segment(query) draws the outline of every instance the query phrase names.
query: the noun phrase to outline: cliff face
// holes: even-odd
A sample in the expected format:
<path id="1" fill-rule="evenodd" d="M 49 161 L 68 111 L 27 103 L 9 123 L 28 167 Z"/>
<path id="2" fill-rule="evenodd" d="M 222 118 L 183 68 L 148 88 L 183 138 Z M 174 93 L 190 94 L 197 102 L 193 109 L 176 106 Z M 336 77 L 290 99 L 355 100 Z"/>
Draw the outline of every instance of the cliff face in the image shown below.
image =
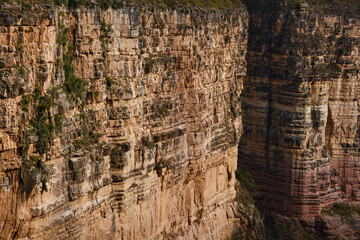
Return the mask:
<path id="1" fill-rule="evenodd" d="M 341 211 L 336 208 L 329 210 L 330 216 L 315 220 L 331 204 L 346 201 L 358 202 L 360 198 L 358 79 L 359 75 L 360 19 L 338 12 L 321 12 L 319 8 L 303 3 L 292 9 L 249 8 L 249 15 L 242 7 L 233 10 L 205 11 L 190 9 L 162 10 L 144 6 L 102 10 L 98 7 L 82 7 L 71 10 L 44 4 L 23 4 L 1 4 L 0 17 L 0 190 L 0 239 L 26 238 L 37 239 L 192 239 L 264 238 L 261 220 L 247 191 L 235 185 L 235 168 L 250 171 L 256 181 L 259 204 L 266 212 L 303 220 L 313 229 L 319 228 L 330 236 L 349 228 L 346 234 L 353 235 L 359 218 L 351 214 L 339 225 Z"/>
<path id="2" fill-rule="evenodd" d="M 360 197 L 359 186 L 359 97 L 359 30 L 360 22 L 358 18 L 335 13 L 324 13 L 306 3 L 291 11 L 251 10 L 250 15 L 249 42 L 247 59 L 248 73 L 244 81 L 243 100 L 242 104 L 244 133 L 239 145 L 239 167 L 251 171 L 259 187 L 261 205 L 270 212 L 292 217 L 300 217 L 304 219 L 312 219 L 320 214 L 321 210 L 332 203 L 347 200 L 358 201 Z"/>
<path id="3" fill-rule="evenodd" d="M 185 10 L 154 10 L 150 8 L 124 8 L 117 10 L 106 10 L 83 8 L 71 11 L 44 5 L 8 5 L 4 4 L 0 16 L 1 75 L 0 82 L 0 203 L 0 238 L 61 239 L 97 238 L 102 239 L 196 239 L 224 239 L 230 237 L 239 219 L 235 198 L 236 194 L 234 173 L 237 159 L 237 145 L 242 129 L 239 98 L 246 69 L 245 57 L 247 38 L 247 13 L 242 9 L 222 13 Z"/>

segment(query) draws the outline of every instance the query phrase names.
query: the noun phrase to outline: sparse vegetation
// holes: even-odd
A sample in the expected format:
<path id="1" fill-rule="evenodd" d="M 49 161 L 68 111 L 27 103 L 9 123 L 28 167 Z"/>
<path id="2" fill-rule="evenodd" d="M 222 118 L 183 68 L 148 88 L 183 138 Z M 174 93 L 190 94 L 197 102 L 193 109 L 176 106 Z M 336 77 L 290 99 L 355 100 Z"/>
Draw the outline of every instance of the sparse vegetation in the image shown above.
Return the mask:
<path id="1" fill-rule="evenodd" d="M 246 172 L 242 172 L 241 170 L 237 169 L 235 173 L 236 178 L 239 182 L 241 185 L 241 186 L 245 188 L 251 192 L 255 191 L 256 190 L 256 186 L 255 182 L 250 173 Z"/>
<path id="2" fill-rule="evenodd" d="M 49 153 L 51 146 L 54 132 L 59 133 L 62 131 L 62 123 L 65 115 L 56 114 L 53 118 L 50 113 L 50 109 L 54 104 L 54 99 L 58 97 L 59 93 L 60 87 L 55 87 L 44 94 L 41 88 L 37 86 L 31 95 L 23 95 L 20 104 L 22 111 L 29 112 L 30 107 L 33 113 L 28 125 L 25 126 L 25 131 L 23 135 L 21 150 L 22 156 L 21 179 L 23 190 L 28 198 L 33 188 L 36 184 L 38 180 L 38 176 L 41 176 L 42 190 L 47 190 L 46 184 L 48 171 L 42 161 Z M 81 98 L 85 89 L 85 82 L 75 76 L 74 69 L 72 65 L 73 55 L 72 48 L 68 47 L 68 54 L 63 54 L 63 64 L 59 58 L 56 62 L 57 68 L 62 65 L 64 69 L 65 79 L 62 89 L 66 93 L 77 98 Z M 67 46 L 68 28 L 59 21 L 58 25 L 59 29 L 59 33 L 57 37 L 57 42 L 59 46 L 64 48 Z M 34 144 L 36 151 L 31 154 L 37 154 L 29 156 L 29 150 L 30 144 Z M 18 70 L 21 75 L 25 75 L 25 70 L 21 68 Z"/>
<path id="3" fill-rule="evenodd" d="M 17 41 L 16 48 L 19 53 L 23 53 L 24 51 L 24 47 L 22 43 L 18 42 Z"/>
<path id="4" fill-rule="evenodd" d="M 263 220 L 259 210 L 255 207 L 255 202 L 252 195 L 249 190 L 246 186 L 251 186 L 250 189 L 255 189 L 256 187 L 254 181 L 249 173 L 245 173 L 240 171 L 241 170 L 236 170 L 235 175 L 237 180 L 235 184 L 236 194 L 237 209 L 240 219 L 248 219 L 240 222 L 242 223 L 240 225 L 233 234 L 232 239 L 264 239 L 264 229 Z M 251 182 L 251 184 L 248 183 Z"/>
<path id="5" fill-rule="evenodd" d="M 82 98 L 85 91 L 85 86 L 88 84 L 80 78 L 75 75 L 75 71 L 73 66 L 72 63 L 73 58 L 73 54 L 71 50 L 69 50 L 68 54 L 64 54 L 63 58 L 64 64 L 65 79 L 64 83 L 62 87 L 66 94 L 74 96 L 76 98 Z"/>
<path id="6" fill-rule="evenodd" d="M 135 5 L 140 6 L 155 6 L 161 8 L 169 8 L 173 9 L 177 7 L 178 8 L 191 8 L 214 9 L 232 9 L 243 5 L 240 0 L 183 0 L 179 1 L 175 0 L 115 0 L 98 0 L 94 1 L 88 0 L 25 0 L 25 2 L 29 2 L 31 3 L 35 2 L 46 3 L 51 3 L 55 4 L 59 6 L 66 6 L 71 9 L 75 9 L 84 6 L 93 6 L 94 2 L 103 9 L 107 9 L 111 7 L 115 9 L 121 8 L 125 6 L 131 6 Z M 19 1 L 21 0 L 0 0 L 0 4 L 6 2 Z"/>
<path id="7" fill-rule="evenodd" d="M 19 73 L 22 78 L 24 78 L 26 73 L 25 69 L 22 67 L 21 66 L 18 70 Z"/>
<path id="8" fill-rule="evenodd" d="M 117 83 L 108 76 L 105 78 L 106 84 L 106 86 L 108 90 L 111 89 L 112 85 L 116 84 Z"/>
<path id="9" fill-rule="evenodd" d="M 334 204 L 330 209 L 326 210 L 323 211 L 323 214 L 327 214 L 328 215 L 333 216 L 337 215 L 343 217 L 350 217 L 354 215 L 356 215 L 360 216 L 360 208 L 358 207 L 353 206 L 349 204 L 343 203 L 337 203 L 339 204 Z"/>
<path id="10" fill-rule="evenodd" d="M 59 19 L 58 24 L 58 33 L 56 41 L 58 45 L 64 47 L 66 46 L 69 33 L 69 30 Z"/>
<path id="11" fill-rule="evenodd" d="M 318 237 L 305 231 L 303 227 L 299 225 L 292 223 L 283 223 L 279 226 L 273 227 L 274 228 L 266 227 L 265 230 L 266 240 L 305 240 L 312 239 L 314 240 L 319 239 Z"/>
<path id="12" fill-rule="evenodd" d="M 81 133 L 82 137 L 74 142 L 74 145 L 76 149 L 85 149 L 90 150 L 92 145 L 97 144 L 98 144 L 100 140 L 101 134 L 94 133 L 92 130 L 88 130 L 86 126 L 84 129 L 84 132 Z"/>
<path id="13" fill-rule="evenodd" d="M 87 99 L 97 100 L 96 99 L 98 98 L 99 94 L 99 92 L 95 91 L 88 91 L 87 94 Z"/>
<path id="14" fill-rule="evenodd" d="M 244 0 L 243 2 L 250 11 L 255 11 L 259 10 L 266 11 L 286 11 L 295 9 L 299 9 L 302 3 L 306 3 L 315 8 L 319 11 L 322 11 L 326 13 L 357 16 L 360 12 L 360 0 Z"/>
<path id="15" fill-rule="evenodd" d="M 26 112 L 30 112 L 29 111 L 28 107 L 30 102 L 30 98 L 29 95 L 23 95 L 20 102 L 22 109 L 22 111 Z"/>
<path id="16" fill-rule="evenodd" d="M 66 117 L 62 114 L 56 114 L 54 117 L 54 128 L 57 133 L 60 133 L 62 131 L 62 127 L 63 121 L 65 118 Z"/>
<path id="17" fill-rule="evenodd" d="M 22 186 L 26 196 L 29 197 L 31 192 L 37 181 L 38 176 L 40 176 L 42 184 L 42 190 L 47 192 L 46 180 L 47 182 L 47 170 L 45 166 L 42 162 L 42 158 L 50 151 L 52 136 L 54 129 L 52 119 L 49 114 L 49 110 L 53 104 L 53 94 L 47 94 L 41 97 L 41 90 L 37 87 L 32 95 L 23 95 L 20 103 L 23 111 L 28 111 L 29 107 L 32 107 L 34 114 L 30 121 L 30 125 L 26 125 L 25 129 L 30 129 L 24 132 L 21 149 L 22 156 L 21 177 Z M 28 156 L 29 145 L 34 142 L 36 156 Z M 30 137 L 30 133 L 36 136 L 35 141 L 31 143 Z"/>

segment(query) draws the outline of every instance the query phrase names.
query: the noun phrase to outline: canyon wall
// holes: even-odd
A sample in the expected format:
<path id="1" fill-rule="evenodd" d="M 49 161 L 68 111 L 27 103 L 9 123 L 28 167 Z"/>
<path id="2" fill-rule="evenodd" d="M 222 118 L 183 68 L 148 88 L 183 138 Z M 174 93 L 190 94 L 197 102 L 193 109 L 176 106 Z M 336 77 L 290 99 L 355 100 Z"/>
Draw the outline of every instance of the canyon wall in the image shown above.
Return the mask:
<path id="1" fill-rule="evenodd" d="M 253 219 L 239 213 L 235 198 L 236 194 L 234 173 L 237 165 L 237 144 L 242 132 L 240 97 L 244 77 L 246 73 L 247 13 L 243 7 L 229 11 L 172 10 L 137 7 L 102 10 L 98 7 L 84 7 L 73 10 L 42 4 L 2 4 L 0 15 L 0 74 L 0 205 L 0 239 L 229 239 L 239 224 L 243 227 Z"/>
<path id="2" fill-rule="evenodd" d="M 0 239 L 225 239 L 264 238 L 261 220 L 248 192 L 237 185 L 234 174 L 237 167 L 252 174 L 257 184 L 256 199 L 264 212 L 303 220 L 314 229 L 315 219 L 327 206 L 344 201 L 358 202 L 360 198 L 358 79 L 359 75 L 360 19 L 351 12 L 331 11 L 302 2 L 291 8 L 248 7 L 249 13 L 242 6 L 229 10 L 201 10 L 197 8 L 179 9 L 130 6 L 106 10 L 92 4 L 72 9 L 47 4 L 3 3 L 0 10 L 0 173 Z"/>
<path id="3" fill-rule="evenodd" d="M 357 14 L 353 15 L 341 11 L 341 6 L 333 7 L 339 11 L 329 11 L 304 3 L 291 10 L 264 8 L 250 9 L 248 53 L 247 57 L 248 71 L 244 83 L 242 102 L 243 124 L 244 134 L 240 141 L 238 167 L 252 173 L 259 188 L 258 204 L 269 212 L 286 216 L 311 220 L 320 215 L 321 210 L 335 202 L 350 200 L 355 202 L 360 200 L 359 115 L 359 72 L 360 22 Z"/>

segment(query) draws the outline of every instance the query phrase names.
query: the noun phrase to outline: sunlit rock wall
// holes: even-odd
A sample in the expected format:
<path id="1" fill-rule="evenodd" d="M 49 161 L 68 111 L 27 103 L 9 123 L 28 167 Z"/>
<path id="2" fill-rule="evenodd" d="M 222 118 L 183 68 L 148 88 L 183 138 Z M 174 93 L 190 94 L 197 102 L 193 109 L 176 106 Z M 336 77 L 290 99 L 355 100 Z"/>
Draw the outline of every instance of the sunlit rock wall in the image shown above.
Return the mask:
<path id="1" fill-rule="evenodd" d="M 64 239 L 227 239 L 233 234 L 236 208 L 235 173 L 237 162 L 237 143 L 242 132 L 240 97 L 244 77 L 246 73 L 247 13 L 242 9 L 225 12 L 185 10 L 155 10 L 151 8 L 129 8 L 102 10 L 98 8 L 83 8 L 70 11 L 45 5 L 5 5 L 0 11 L 0 72 L 0 205 L 0 238 Z"/>

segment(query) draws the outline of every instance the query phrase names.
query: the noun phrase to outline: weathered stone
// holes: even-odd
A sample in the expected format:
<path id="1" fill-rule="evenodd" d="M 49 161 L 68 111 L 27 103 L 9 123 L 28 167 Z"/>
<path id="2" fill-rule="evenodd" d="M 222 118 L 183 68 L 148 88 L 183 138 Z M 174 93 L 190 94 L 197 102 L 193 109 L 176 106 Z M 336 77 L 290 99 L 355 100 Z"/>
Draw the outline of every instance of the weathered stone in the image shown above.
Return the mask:
<path id="1" fill-rule="evenodd" d="M 243 103 L 243 124 L 244 134 L 240 141 L 238 167 L 252 173 L 258 186 L 260 204 L 268 213 L 279 214 L 288 217 L 299 217 L 306 221 L 314 223 L 315 217 L 320 215 L 321 211 L 335 202 L 344 201 L 345 198 L 360 201 L 359 144 L 357 130 L 359 126 L 358 116 L 360 112 L 357 104 L 359 89 L 357 82 L 360 76 L 358 69 L 359 54 L 354 50 L 360 48 L 359 41 L 360 22 L 357 17 L 347 16 L 333 12 L 325 15 L 321 10 L 322 6 L 302 7 L 283 12 L 270 9 L 263 9 L 250 12 L 250 30 L 247 60 L 248 66 L 248 74 L 244 80 Z"/>
<path id="2" fill-rule="evenodd" d="M 236 207 L 235 173 L 237 156 L 236 143 L 242 133 L 240 97 L 243 78 L 246 71 L 247 14 L 243 8 L 233 9 L 230 16 L 226 11 L 213 12 L 173 10 L 132 7 L 102 10 L 98 7 L 72 10 L 47 5 L 7 5 L 11 11 L 5 13 L 0 10 L 0 41 L 2 66 L 13 71 L 2 75 L 0 83 L 0 191 L 0 238 L 67 239 L 226 239 L 231 237 L 235 223 L 251 217 L 233 214 Z M 27 198 L 21 191 L 26 171 L 33 171 L 40 177 Z M 85 81 L 86 98 L 77 97 L 75 92 L 69 93 L 78 82 L 75 75 Z M 48 143 L 49 149 L 40 161 L 36 151 Z M 28 169 L 22 167 L 29 156 L 38 161 Z M 61 87 L 66 78 L 72 78 L 75 84 Z M 41 95 L 43 103 L 40 107 L 33 105 Z M 52 127 L 42 119 L 50 115 Z M 74 47 L 73 55 L 69 56 L 69 46 Z M 41 118 L 33 116 L 45 112 Z M 230 99 L 238 100 L 230 103 Z"/>

